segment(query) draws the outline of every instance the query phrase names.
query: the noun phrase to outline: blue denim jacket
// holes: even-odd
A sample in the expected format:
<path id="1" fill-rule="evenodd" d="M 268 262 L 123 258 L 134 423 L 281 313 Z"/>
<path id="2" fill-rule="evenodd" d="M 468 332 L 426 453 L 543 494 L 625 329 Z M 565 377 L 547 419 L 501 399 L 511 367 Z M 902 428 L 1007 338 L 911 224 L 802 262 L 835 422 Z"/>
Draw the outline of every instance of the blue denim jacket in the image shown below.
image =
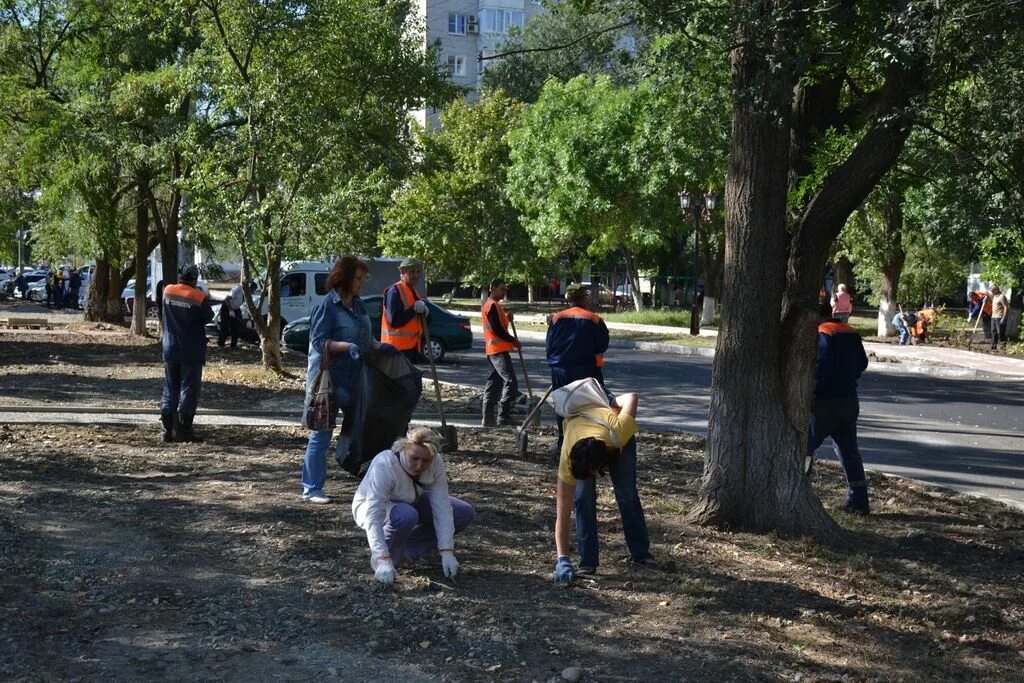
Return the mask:
<path id="1" fill-rule="evenodd" d="M 311 313 L 306 388 L 308 394 L 321 364 L 324 344 L 327 340 L 347 342 L 357 345 L 363 354 L 370 353 L 373 342 L 370 319 L 361 299 L 355 295 L 351 309 L 345 305 L 336 291 L 331 289 Z M 347 353 L 331 353 L 329 362 L 330 374 L 337 405 L 342 408 L 347 406 L 361 378 L 363 359 L 355 360 Z"/>

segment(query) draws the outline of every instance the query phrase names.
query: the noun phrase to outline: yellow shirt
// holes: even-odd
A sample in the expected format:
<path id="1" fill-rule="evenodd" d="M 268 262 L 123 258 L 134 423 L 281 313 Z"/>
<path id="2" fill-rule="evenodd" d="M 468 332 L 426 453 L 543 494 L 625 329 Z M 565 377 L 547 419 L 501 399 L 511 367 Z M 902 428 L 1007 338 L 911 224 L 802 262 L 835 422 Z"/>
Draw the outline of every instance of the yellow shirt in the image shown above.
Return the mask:
<path id="1" fill-rule="evenodd" d="M 577 416 L 566 419 L 563 424 L 564 435 L 558 470 L 558 478 L 570 485 L 576 485 L 576 480 L 571 473 L 570 454 L 573 445 L 584 438 L 596 438 L 607 444 L 610 448 L 614 448 L 608 427 L 583 416 Z M 615 434 L 620 448 L 626 445 L 630 439 L 634 437 L 638 430 L 635 417 L 625 414 L 616 414 L 611 408 L 591 408 L 585 412 L 607 423 Z"/>

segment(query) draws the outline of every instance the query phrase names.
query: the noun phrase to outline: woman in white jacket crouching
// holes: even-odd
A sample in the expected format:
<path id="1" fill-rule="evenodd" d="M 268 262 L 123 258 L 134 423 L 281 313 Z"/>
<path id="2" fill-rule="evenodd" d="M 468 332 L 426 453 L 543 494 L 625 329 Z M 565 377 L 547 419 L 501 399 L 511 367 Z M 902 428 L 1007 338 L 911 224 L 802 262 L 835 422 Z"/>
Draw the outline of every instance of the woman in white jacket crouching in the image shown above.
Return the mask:
<path id="1" fill-rule="evenodd" d="M 396 440 L 391 449 L 375 456 L 353 499 L 352 510 L 357 525 L 366 531 L 371 553 L 371 564 L 377 580 L 386 584 L 394 583 L 397 568 L 404 562 L 413 561 L 436 547 L 440 553 L 443 572 L 446 577 L 455 578 L 459 567 L 454 552 L 454 534 L 469 526 L 475 518 L 474 508 L 462 500 L 449 496 L 447 477 L 443 460 L 439 451 L 440 437 L 429 428 L 414 428 L 403 438 Z"/>

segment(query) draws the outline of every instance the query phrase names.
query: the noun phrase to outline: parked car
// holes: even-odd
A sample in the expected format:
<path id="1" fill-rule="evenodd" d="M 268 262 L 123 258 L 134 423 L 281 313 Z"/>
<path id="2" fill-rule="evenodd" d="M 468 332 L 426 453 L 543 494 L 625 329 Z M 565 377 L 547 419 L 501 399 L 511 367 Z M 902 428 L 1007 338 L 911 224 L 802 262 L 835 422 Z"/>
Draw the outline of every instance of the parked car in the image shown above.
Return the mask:
<path id="1" fill-rule="evenodd" d="M 26 298 L 33 301 L 46 302 L 46 283 L 47 273 L 38 271 L 33 272 L 24 276 L 27 284 Z"/>
<path id="2" fill-rule="evenodd" d="M 428 301 L 431 339 L 431 352 L 435 362 L 441 362 L 448 352 L 468 350 L 472 348 L 472 333 L 469 319 L 463 316 L 454 314 Z M 287 324 L 283 332 L 283 341 L 287 348 L 307 354 L 309 342 L 309 318 L 305 317 Z M 383 299 L 382 294 L 362 297 L 370 317 L 374 337 L 380 340 Z"/>
<path id="3" fill-rule="evenodd" d="M 122 313 L 127 317 L 131 316 L 134 304 L 136 279 L 132 278 L 127 283 L 121 294 Z M 158 318 L 160 313 L 152 287 L 152 278 L 147 276 L 146 285 L 147 292 L 146 309 L 146 318 Z M 197 288 L 209 295 L 209 286 L 202 280 L 197 281 Z"/>

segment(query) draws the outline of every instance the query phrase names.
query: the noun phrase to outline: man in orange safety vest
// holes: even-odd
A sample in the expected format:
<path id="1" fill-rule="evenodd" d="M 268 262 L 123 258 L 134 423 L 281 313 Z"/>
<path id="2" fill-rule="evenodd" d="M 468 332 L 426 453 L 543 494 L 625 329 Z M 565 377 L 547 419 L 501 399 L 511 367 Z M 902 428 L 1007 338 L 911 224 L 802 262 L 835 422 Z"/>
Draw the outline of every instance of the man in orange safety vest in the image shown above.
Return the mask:
<path id="1" fill-rule="evenodd" d="M 429 310 L 425 302 L 415 290 L 423 274 L 424 264 L 422 260 L 414 258 L 406 258 L 399 264 L 400 280 L 385 290 L 383 298 L 383 313 L 381 325 L 381 342 L 390 344 L 400 351 L 413 363 L 422 361 L 423 330 L 420 315 L 429 315 Z"/>
<path id="2" fill-rule="evenodd" d="M 483 396 L 483 426 L 504 426 L 512 424 L 510 415 L 513 402 L 518 393 L 518 384 L 510 352 L 520 347 L 519 341 L 509 333 L 508 328 L 513 315 L 506 312 L 500 303 L 507 293 L 507 284 L 500 277 L 491 281 L 489 297 L 482 306 L 481 315 L 484 332 L 485 350 L 490 368 Z M 494 418 L 497 409 L 497 420 Z"/>

